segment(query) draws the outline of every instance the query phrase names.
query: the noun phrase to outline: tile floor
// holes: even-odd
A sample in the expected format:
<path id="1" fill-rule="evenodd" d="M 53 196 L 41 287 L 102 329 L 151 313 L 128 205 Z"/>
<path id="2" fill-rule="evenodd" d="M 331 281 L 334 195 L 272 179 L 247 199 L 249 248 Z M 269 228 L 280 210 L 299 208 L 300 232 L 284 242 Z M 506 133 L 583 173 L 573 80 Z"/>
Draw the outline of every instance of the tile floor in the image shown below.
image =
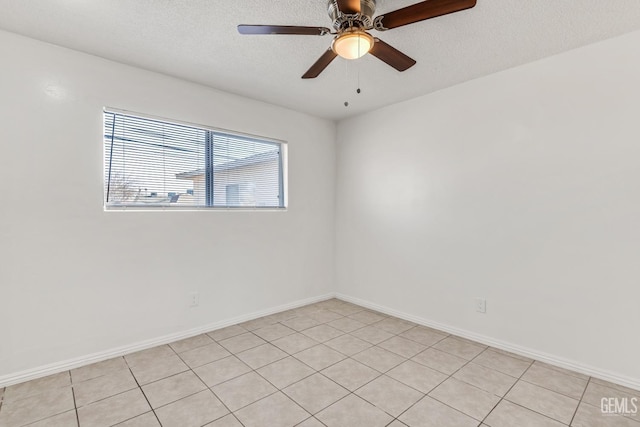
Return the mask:
<path id="1" fill-rule="evenodd" d="M 32 381 L 0 389 L 0 427 L 79 427 L 109 426 L 146 427 L 243 427 L 384 427 L 562 427 L 640 427 L 640 416 L 603 416 L 600 410 L 601 397 L 640 397 L 640 392 L 524 358 L 337 300 L 323 302 L 276 314 L 173 343 Z"/>

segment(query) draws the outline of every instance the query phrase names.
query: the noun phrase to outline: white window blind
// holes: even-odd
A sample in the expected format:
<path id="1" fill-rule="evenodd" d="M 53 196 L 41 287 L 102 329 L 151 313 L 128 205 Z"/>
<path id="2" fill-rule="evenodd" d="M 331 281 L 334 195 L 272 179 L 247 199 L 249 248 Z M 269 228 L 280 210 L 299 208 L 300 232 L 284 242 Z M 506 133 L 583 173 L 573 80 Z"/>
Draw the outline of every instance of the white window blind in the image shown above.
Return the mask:
<path id="1" fill-rule="evenodd" d="M 282 143 L 223 132 L 195 126 L 110 111 L 104 111 L 104 158 L 105 206 L 110 207 L 135 207 L 258 208 L 284 208 Z"/>

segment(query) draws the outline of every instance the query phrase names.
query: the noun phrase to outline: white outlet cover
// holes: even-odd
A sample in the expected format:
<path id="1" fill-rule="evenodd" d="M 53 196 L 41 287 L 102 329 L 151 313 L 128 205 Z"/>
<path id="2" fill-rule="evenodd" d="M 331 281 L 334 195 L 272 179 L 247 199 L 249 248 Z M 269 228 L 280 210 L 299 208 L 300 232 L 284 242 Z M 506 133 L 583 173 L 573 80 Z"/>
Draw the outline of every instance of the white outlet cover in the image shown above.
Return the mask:
<path id="1" fill-rule="evenodd" d="M 199 305 L 199 294 L 198 292 L 194 292 L 190 294 L 190 305 L 191 307 L 195 307 Z"/>

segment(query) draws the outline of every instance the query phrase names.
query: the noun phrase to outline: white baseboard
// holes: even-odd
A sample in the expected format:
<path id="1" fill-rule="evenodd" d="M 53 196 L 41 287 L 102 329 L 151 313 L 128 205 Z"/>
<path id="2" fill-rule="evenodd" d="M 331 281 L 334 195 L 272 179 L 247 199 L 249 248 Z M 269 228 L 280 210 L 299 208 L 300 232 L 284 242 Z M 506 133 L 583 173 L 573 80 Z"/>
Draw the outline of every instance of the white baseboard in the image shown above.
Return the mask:
<path id="1" fill-rule="evenodd" d="M 0 388 L 54 374 L 160 345 L 162 345 L 261 317 L 329 299 L 335 298 L 390 315 L 488 345 L 506 351 L 553 365 L 634 389 L 640 390 L 640 379 L 631 378 L 606 370 L 586 365 L 582 363 L 507 342 L 402 312 L 361 299 L 338 293 L 329 293 L 324 295 L 297 301 L 195 328 L 185 331 L 171 334 L 112 349 L 59 362 L 7 375 L 0 377 Z"/>
<path id="2" fill-rule="evenodd" d="M 251 320 L 261 317 L 329 299 L 334 297 L 335 293 L 329 293 L 324 295 L 305 299 L 259 311 L 180 332 L 162 336 L 96 353 L 91 354 L 22 371 L 0 377 L 0 388 L 51 375 L 127 354 L 176 341 Z"/>
<path id="3" fill-rule="evenodd" d="M 562 368 L 570 370 L 640 391 L 640 379 L 627 377 L 610 371 L 594 367 L 578 362 L 500 340 L 416 316 L 405 313 L 361 299 L 341 294 L 336 292 L 335 297 L 341 300 L 348 302 L 418 324 L 436 329 L 506 351 L 525 357 L 543 362 Z"/>

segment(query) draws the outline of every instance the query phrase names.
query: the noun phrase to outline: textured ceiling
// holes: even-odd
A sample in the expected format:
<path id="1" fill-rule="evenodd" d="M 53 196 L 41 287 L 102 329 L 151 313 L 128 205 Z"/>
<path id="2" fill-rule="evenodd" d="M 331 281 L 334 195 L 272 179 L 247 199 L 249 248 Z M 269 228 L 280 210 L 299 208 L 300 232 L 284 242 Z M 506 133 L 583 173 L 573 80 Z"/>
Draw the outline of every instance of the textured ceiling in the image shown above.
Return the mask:
<path id="1" fill-rule="evenodd" d="M 37 39 L 146 69 L 156 71 L 238 94 L 327 118 L 339 119 L 374 109 L 607 38 L 640 29 L 640 0 L 479 0 L 476 8 L 388 31 L 373 34 L 417 60 L 417 65 L 401 74 L 370 55 L 354 62 L 338 58 L 316 80 L 301 80 L 301 76 L 330 45 L 331 36 L 240 36 L 235 29 L 237 24 L 274 24 L 330 26 L 324 0 L 0 0 L 0 28 Z M 378 0 L 378 15 L 412 4 L 418 0 Z M 359 85 L 363 93 L 355 94 Z"/>

